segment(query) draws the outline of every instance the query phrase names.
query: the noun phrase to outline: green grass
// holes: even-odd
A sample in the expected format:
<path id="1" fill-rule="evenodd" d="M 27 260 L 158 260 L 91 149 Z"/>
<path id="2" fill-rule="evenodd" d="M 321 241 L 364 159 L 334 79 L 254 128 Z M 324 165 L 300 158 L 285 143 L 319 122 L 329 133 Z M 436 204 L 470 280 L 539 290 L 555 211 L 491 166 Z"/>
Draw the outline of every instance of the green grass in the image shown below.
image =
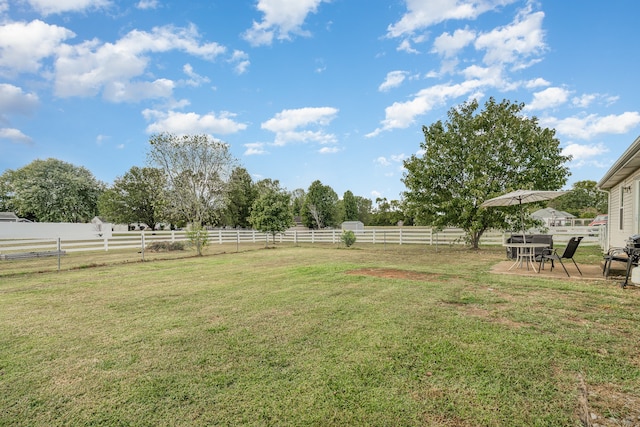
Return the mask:
<path id="1" fill-rule="evenodd" d="M 634 287 L 623 290 L 612 282 L 559 280 L 491 274 L 489 267 L 504 258 L 504 248 L 485 248 L 478 252 L 454 248 L 357 246 L 353 248 L 284 246 L 274 249 L 142 262 L 95 260 L 88 255 L 77 263 L 89 267 L 57 272 L 0 275 L 0 425 L 48 426 L 53 425 L 222 425 L 521 426 L 580 426 L 580 377 L 588 385 L 590 410 L 602 416 L 622 419 L 636 414 L 640 400 L 640 292 Z M 400 270 L 413 273 L 412 279 L 346 273 L 363 268 Z M 598 250 L 584 247 L 577 262 L 599 261 Z"/>

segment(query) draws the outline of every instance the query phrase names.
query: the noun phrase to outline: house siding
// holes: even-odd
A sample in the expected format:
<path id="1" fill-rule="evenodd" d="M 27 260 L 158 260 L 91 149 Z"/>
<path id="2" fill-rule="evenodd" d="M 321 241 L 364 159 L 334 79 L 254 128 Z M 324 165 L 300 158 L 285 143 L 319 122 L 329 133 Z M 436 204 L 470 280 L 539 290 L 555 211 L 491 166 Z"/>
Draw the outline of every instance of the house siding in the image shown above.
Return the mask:
<path id="1" fill-rule="evenodd" d="M 611 188 L 609 194 L 609 219 L 608 223 L 609 247 L 620 247 L 625 246 L 628 238 L 632 235 L 638 233 L 638 220 L 639 222 L 637 195 L 640 189 L 638 182 L 640 178 L 640 172 Z M 622 189 L 626 187 L 630 187 L 631 191 L 626 192 Z M 622 203 L 622 222 L 621 219 L 621 201 Z"/>

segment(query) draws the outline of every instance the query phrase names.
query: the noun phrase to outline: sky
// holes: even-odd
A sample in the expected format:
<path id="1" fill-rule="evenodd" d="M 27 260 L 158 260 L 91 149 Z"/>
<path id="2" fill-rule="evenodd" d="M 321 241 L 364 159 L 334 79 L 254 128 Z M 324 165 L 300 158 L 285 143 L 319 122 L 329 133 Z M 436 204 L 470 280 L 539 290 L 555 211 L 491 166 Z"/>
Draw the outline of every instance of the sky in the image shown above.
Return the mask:
<path id="1" fill-rule="evenodd" d="M 404 160 L 421 151 L 422 127 L 446 119 L 449 109 L 476 98 L 482 106 L 490 97 L 525 104 L 525 115 L 538 117 L 540 126 L 554 128 L 564 154 L 572 156 L 567 189 L 576 181 L 600 179 L 640 133 L 639 35 L 636 29 L 640 2 L 629 0 L 386 0 L 134 0 L 0 0 L 0 172 L 23 167 L 37 159 L 54 158 L 85 167 L 108 186 L 135 166 L 145 166 L 150 136 L 157 133 L 205 134 L 229 144 L 232 153 L 255 180 L 276 178 L 286 190 L 307 189 L 315 179 L 332 187 L 341 198 L 346 190 L 364 198 L 401 199 Z"/>

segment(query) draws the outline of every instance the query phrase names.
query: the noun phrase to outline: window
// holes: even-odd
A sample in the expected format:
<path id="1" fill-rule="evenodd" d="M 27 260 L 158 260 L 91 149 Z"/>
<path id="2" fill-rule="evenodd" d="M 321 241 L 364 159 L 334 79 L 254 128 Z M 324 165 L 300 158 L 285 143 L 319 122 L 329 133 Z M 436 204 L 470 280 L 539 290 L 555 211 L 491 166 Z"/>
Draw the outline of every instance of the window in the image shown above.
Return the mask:
<path id="1" fill-rule="evenodd" d="M 620 188 L 619 195 L 619 202 L 620 200 L 619 209 L 619 230 L 623 230 L 624 228 L 624 200 L 625 188 L 623 184 Z"/>

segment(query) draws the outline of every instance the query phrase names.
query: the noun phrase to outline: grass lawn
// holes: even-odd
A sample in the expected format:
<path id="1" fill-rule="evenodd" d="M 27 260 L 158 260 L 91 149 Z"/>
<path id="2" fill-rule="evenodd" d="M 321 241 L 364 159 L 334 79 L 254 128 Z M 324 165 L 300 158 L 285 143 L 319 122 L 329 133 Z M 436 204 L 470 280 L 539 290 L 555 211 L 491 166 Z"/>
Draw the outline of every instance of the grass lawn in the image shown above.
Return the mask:
<path id="1" fill-rule="evenodd" d="M 88 259 L 78 268 L 59 272 L 0 274 L 0 425 L 35 426 L 67 425 L 178 426 L 240 425 L 499 426 L 581 426 L 585 414 L 601 425 L 640 425 L 640 289 L 632 286 L 624 290 L 611 281 L 562 280 L 489 273 L 491 266 L 504 258 L 504 248 L 484 248 L 477 252 L 461 248 L 356 246 L 352 248 L 292 246 L 143 262 L 110 263 Z M 601 258 L 597 248 L 580 248 L 578 262 L 596 262 Z"/>

